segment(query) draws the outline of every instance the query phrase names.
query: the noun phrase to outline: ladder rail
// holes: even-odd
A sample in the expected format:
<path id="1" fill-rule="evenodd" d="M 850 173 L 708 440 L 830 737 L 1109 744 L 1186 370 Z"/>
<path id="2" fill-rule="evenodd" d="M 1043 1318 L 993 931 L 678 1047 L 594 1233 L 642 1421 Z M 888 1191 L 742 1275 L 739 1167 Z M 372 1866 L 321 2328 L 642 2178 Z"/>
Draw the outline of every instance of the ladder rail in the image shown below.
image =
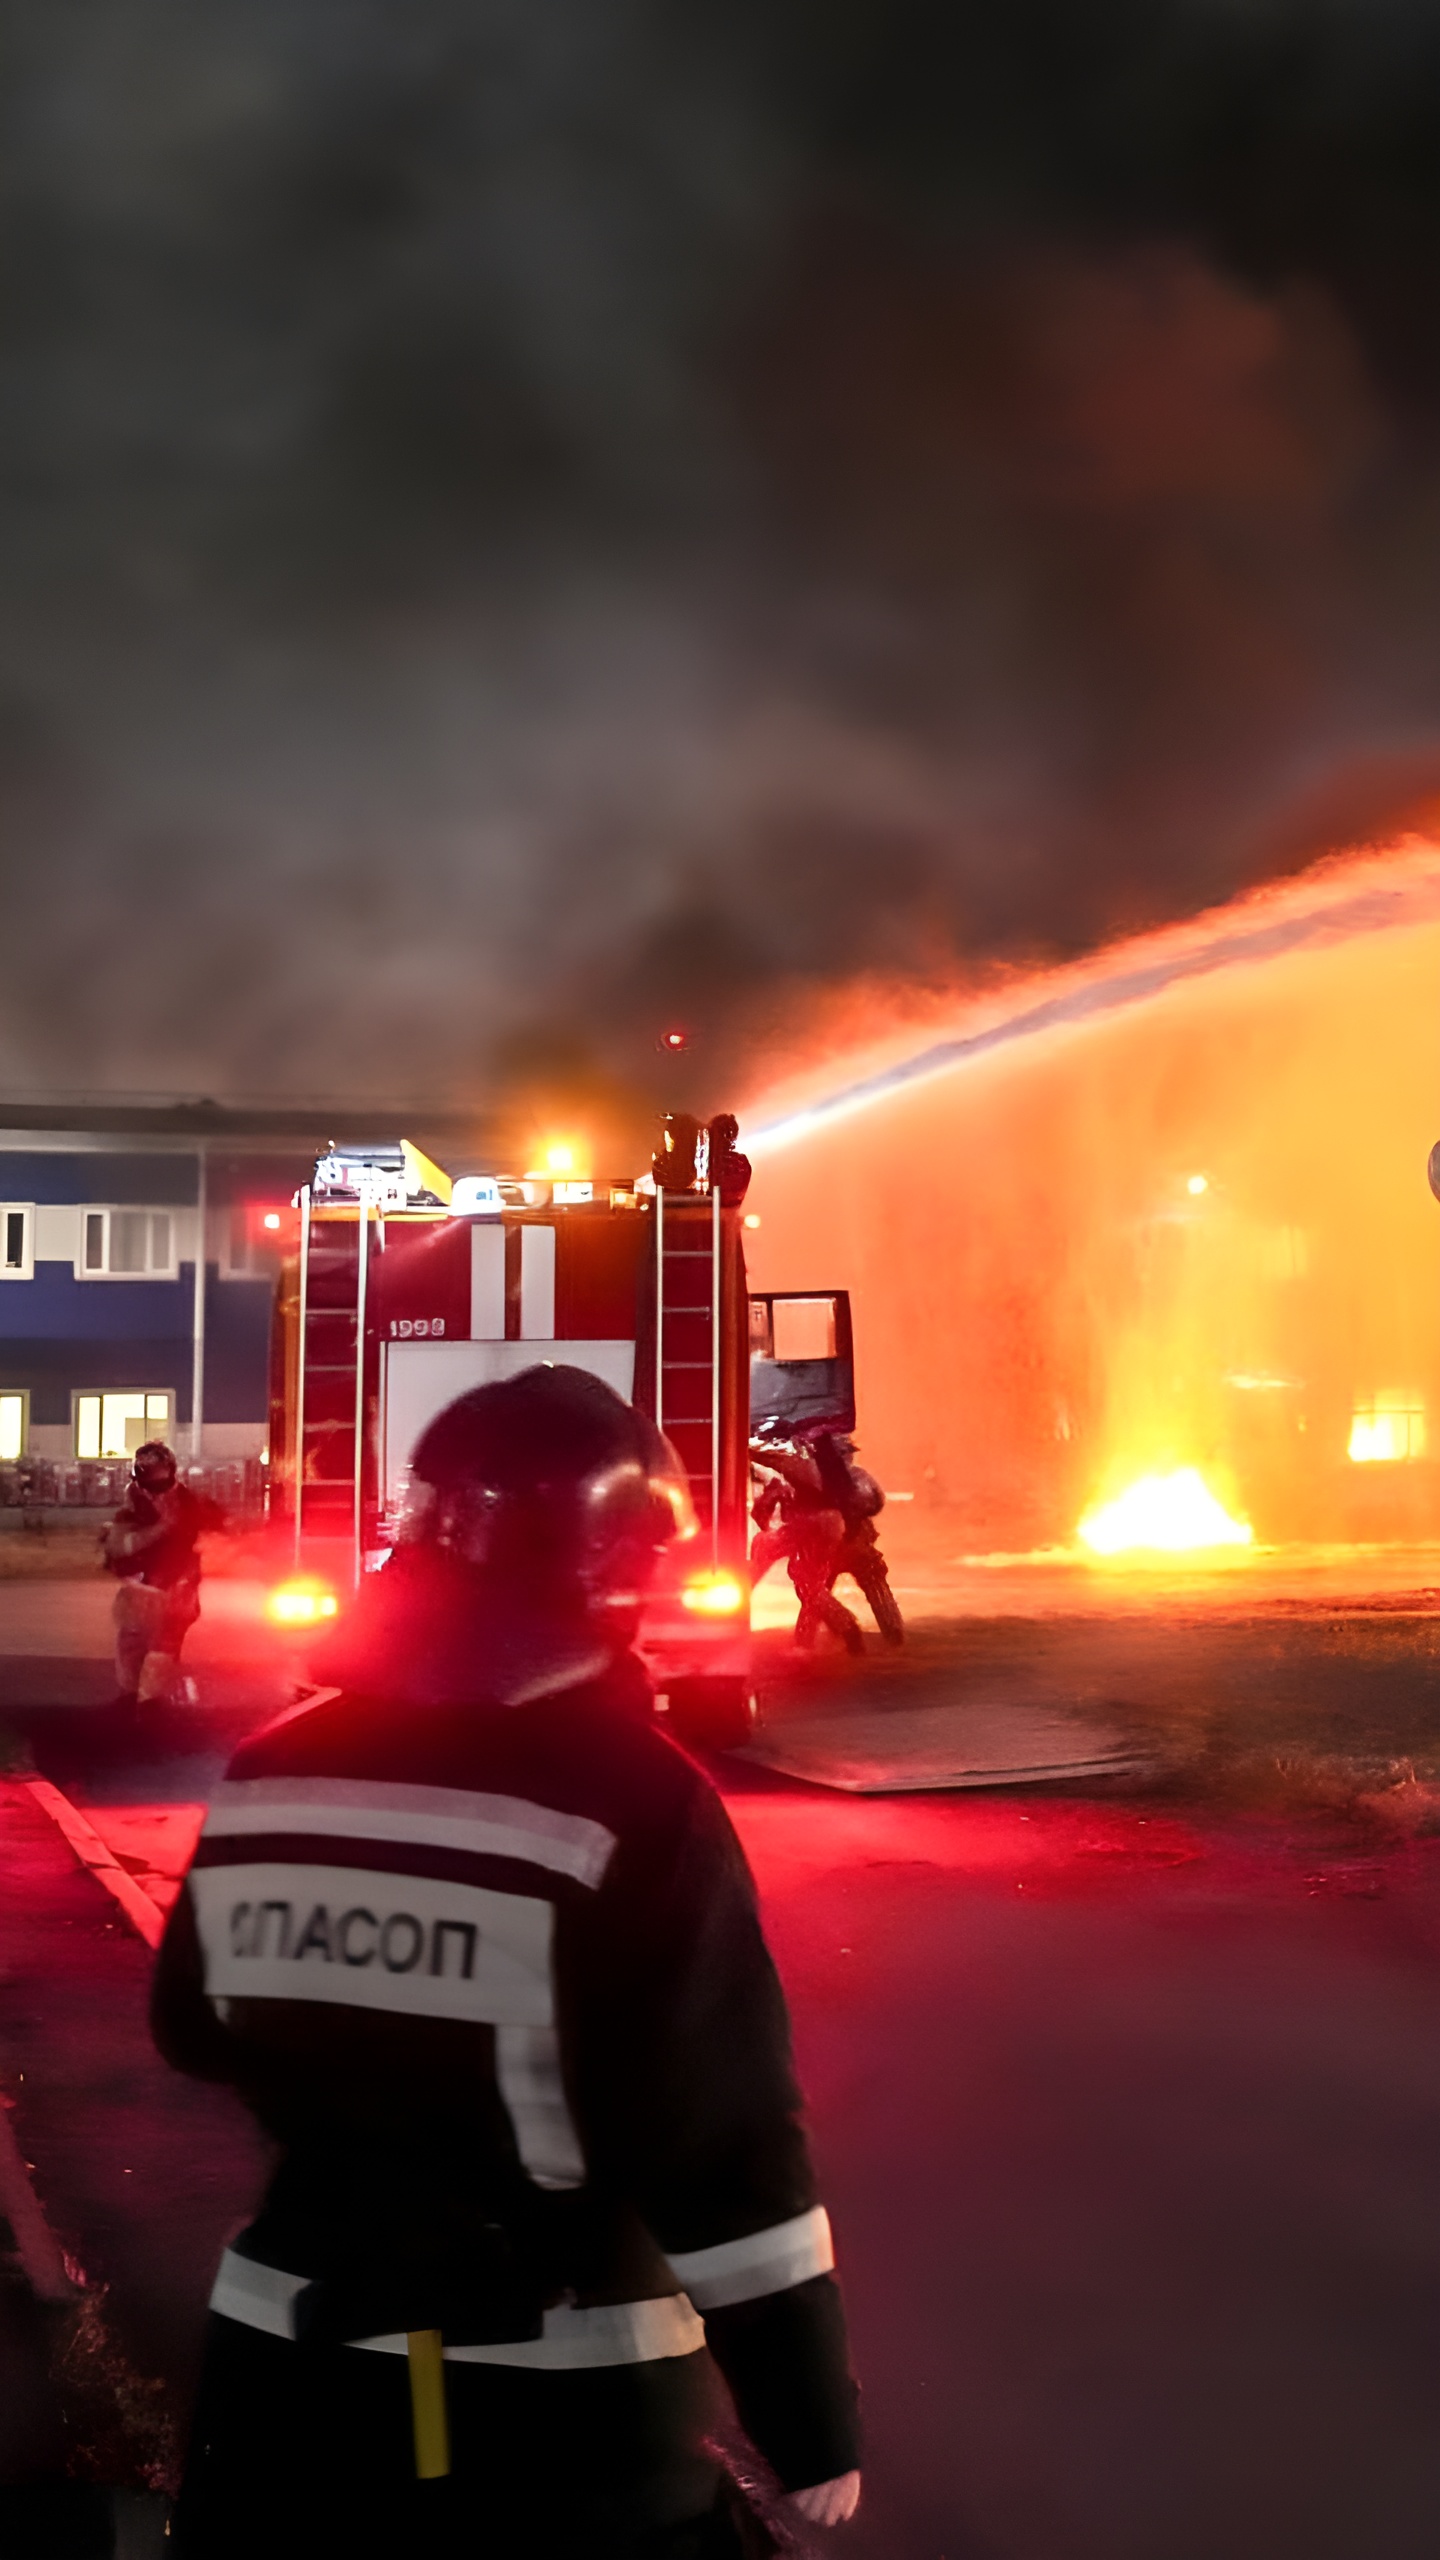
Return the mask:
<path id="1" fill-rule="evenodd" d="M 297 1573 L 301 1565 L 305 1442 L 308 1298 L 312 1187 L 302 1186 L 300 1197 L 301 1219 L 297 1331 L 297 1371 L 294 1449 L 292 1454 L 294 1473 L 294 1562 Z"/>
<path id="2" fill-rule="evenodd" d="M 698 1215 L 677 1227 L 666 1219 L 664 1189 L 656 1192 L 655 1319 L 655 1410 L 658 1428 L 666 1429 L 666 1379 L 671 1382 L 685 1409 L 672 1427 L 683 1435 L 687 1473 L 701 1510 L 708 1502 L 709 1560 L 718 1569 L 721 1547 L 721 1498 L 724 1420 L 724 1276 L 722 1207 L 718 1187 L 684 1204 Z M 667 1357 L 669 1320 L 707 1323 L 710 1332 L 703 1357 Z M 690 1410 L 691 1394 L 681 1395 L 682 1381 L 708 1379 L 708 1405 L 699 1397 L 700 1410 Z M 684 1240 L 688 1228 L 705 1239 L 695 1244 Z M 692 1334 L 683 1349 L 698 1349 Z M 673 1293 L 677 1286 L 685 1293 L 678 1300 Z"/>
<path id="3" fill-rule="evenodd" d="M 357 1249 L 354 1450 L 353 1507 L 354 1541 L 354 1583 L 359 1590 L 364 1574 L 363 1503 L 365 1448 L 365 1330 L 369 1251 L 369 1201 L 361 1194 L 357 1222 Z"/>
<path id="4" fill-rule="evenodd" d="M 711 1313 L 711 1472 L 710 1489 L 712 1569 L 718 1569 L 720 1528 L 721 1386 L 721 1297 L 722 1275 L 721 1248 L 721 1202 L 718 1186 L 711 1191 L 711 1247 L 712 1269 Z"/>
<path id="5" fill-rule="evenodd" d="M 656 1209 L 656 1333 L 655 1418 L 657 1431 L 663 1432 L 664 1314 L 665 1255 L 664 1250 L 664 1187 L 657 1184 L 655 1195 Z"/>
<path id="6" fill-rule="evenodd" d="M 367 1326 L 370 1202 L 362 1201 L 357 1210 L 355 1296 L 351 1305 L 312 1307 L 312 1267 L 315 1245 L 312 1186 L 305 1185 L 300 1194 L 301 1223 L 297 1301 L 297 1351 L 293 1463 L 294 1475 L 293 1551 L 295 1570 L 301 1569 L 306 1522 L 307 1440 L 316 1431 L 329 1438 L 343 1430 L 351 1435 L 350 1505 L 356 1587 L 363 1580 Z M 309 1412 L 309 1383 L 343 1378 L 352 1383 L 352 1414 L 347 1422 L 334 1417 L 312 1424 Z M 353 1351 L 342 1359 L 313 1360 L 310 1355 L 311 1322 L 337 1320 L 354 1327 Z M 330 1502 L 339 1480 L 325 1479 L 327 1522 Z"/>

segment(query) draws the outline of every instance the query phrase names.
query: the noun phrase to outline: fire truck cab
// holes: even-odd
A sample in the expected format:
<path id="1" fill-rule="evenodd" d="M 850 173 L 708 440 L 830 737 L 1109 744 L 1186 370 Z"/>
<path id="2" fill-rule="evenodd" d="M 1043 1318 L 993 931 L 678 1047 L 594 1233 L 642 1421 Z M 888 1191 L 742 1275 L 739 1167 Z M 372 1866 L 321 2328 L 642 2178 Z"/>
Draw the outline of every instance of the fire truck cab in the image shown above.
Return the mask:
<path id="1" fill-rule="evenodd" d="M 587 1368 L 659 1422 L 688 1474 L 699 1532 L 669 1553 L 647 1608 L 640 1640 L 662 1709 L 682 1737 L 722 1748 L 745 1739 L 753 1716 L 747 1555 L 752 1354 L 766 1413 L 784 1399 L 785 1300 L 748 1298 L 740 1209 L 701 1176 L 682 1189 L 641 1181 L 449 1176 L 405 1140 L 324 1156 L 298 1199 L 298 1243 L 282 1269 L 272 1354 L 270 1518 L 289 1532 L 296 1570 L 351 1582 L 389 1556 L 419 1435 L 438 1412 L 466 1390 L 550 1360 Z M 813 1403 L 822 1353 L 842 1406 L 849 1390 L 849 1314 L 843 1291 L 794 1300 L 811 1314 L 796 1327 L 792 1387 Z"/>

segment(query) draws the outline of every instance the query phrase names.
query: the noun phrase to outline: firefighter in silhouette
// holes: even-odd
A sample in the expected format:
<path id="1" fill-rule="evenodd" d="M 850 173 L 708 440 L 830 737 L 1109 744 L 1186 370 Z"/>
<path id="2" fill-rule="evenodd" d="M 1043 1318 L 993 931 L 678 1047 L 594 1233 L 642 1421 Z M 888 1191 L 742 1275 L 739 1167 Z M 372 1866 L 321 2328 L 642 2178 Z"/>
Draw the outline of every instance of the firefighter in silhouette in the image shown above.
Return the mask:
<path id="1" fill-rule="evenodd" d="M 202 1532 L 222 1525 L 219 1508 L 180 1483 L 176 1459 L 165 1442 L 147 1441 L 134 1452 L 130 1484 L 102 1542 L 105 1567 L 120 1580 L 114 1603 L 117 1704 L 122 1706 L 178 1704 L 193 1695 L 192 1685 L 181 1676 L 180 1655 L 186 1633 L 199 1617 L 201 1568 L 197 1542 Z"/>
<path id="2" fill-rule="evenodd" d="M 658 1189 L 668 1192 L 694 1191 L 698 1170 L 697 1158 L 702 1134 L 700 1123 L 692 1114 L 666 1113 L 661 1123 L 660 1144 L 652 1159 L 652 1175 Z"/>
<path id="3" fill-rule="evenodd" d="M 708 1127 L 707 1173 L 711 1189 L 718 1190 L 723 1207 L 738 1207 L 743 1204 L 752 1176 L 752 1163 L 738 1148 L 738 1121 L 732 1113 L 716 1115 Z"/>
<path id="4" fill-rule="evenodd" d="M 845 1539 L 844 1515 L 828 1500 L 817 1462 L 808 1447 L 756 1443 L 751 1457 L 763 1474 L 752 1512 L 757 1531 L 750 1558 L 752 1586 L 783 1558 L 799 1603 L 793 1642 L 803 1651 L 812 1648 L 824 1626 L 855 1655 L 864 1651 L 863 1636 L 857 1619 L 834 1595 L 832 1585 Z"/>
<path id="5" fill-rule="evenodd" d="M 715 1791 L 658 1729 L 632 1640 L 655 1559 L 689 1517 L 677 1460 L 653 1426 L 591 1375 L 556 1365 L 473 1391 L 436 1418 L 414 1456 L 419 1508 L 390 1564 L 368 1587 L 324 1668 L 335 1687 L 244 1743 L 217 1794 L 160 1952 L 152 2011 L 160 2049 L 181 2069 L 237 2087 L 280 2151 L 259 2216 L 222 2257 L 175 2533 L 182 2560 L 395 2560 L 395 2554 L 523 2554 L 531 2560 L 704 2560 L 792 2546 L 802 2521 L 840 2522 L 858 2499 L 855 2405 L 829 2237 L 801 2126 L 784 2009 L 743 1856 Z M 778 2480 L 772 2536 L 713 2450 L 718 2365 L 743 2425 Z"/>
<path id="6" fill-rule="evenodd" d="M 719 1193 L 723 1207 L 742 1205 L 753 1173 L 750 1160 L 738 1150 L 738 1121 L 733 1114 L 719 1114 L 705 1127 L 690 1113 L 668 1113 L 661 1123 L 661 1142 L 652 1159 L 652 1175 L 658 1188 L 669 1192 L 694 1190 L 703 1185 Z"/>
<path id="7" fill-rule="evenodd" d="M 883 1640 L 894 1647 L 904 1643 L 903 1621 L 889 1583 L 887 1564 L 879 1545 L 875 1521 L 886 1499 L 876 1479 L 856 1462 L 854 1441 L 846 1435 L 819 1434 L 813 1444 L 822 1486 L 844 1522 L 844 1535 L 839 1554 L 832 1559 L 831 1582 L 846 1573 L 860 1586 Z"/>
<path id="8" fill-rule="evenodd" d="M 897 1646 L 904 1642 L 903 1623 L 873 1522 L 885 1500 L 877 1481 L 855 1461 L 853 1440 L 838 1434 L 818 1431 L 791 1448 L 761 1441 L 752 1445 L 752 1459 L 764 1477 L 752 1511 L 758 1532 L 750 1558 L 753 1583 L 784 1557 L 800 1604 L 793 1641 L 802 1649 L 812 1648 L 824 1626 L 854 1654 L 864 1650 L 859 1622 L 832 1588 L 841 1574 L 850 1574 L 865 1596 L 884 1641 Z"/>

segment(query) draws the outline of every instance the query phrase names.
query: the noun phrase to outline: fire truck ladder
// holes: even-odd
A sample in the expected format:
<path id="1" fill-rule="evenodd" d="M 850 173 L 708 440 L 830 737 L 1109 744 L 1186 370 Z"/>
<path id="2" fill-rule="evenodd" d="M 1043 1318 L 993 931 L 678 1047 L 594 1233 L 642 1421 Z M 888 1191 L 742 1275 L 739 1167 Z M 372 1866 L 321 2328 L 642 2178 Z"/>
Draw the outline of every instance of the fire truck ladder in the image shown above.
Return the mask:
<path id="1" fill-rule="evenodd" d="M 655 1191 L 656 1256 L 655 1417 L 685 1464 L 701 1525 L 709 1527 L 712 1564 L 719 1561 L 722 1403 L 721 1204 L 718 1189 L 708 1199 L 674 1196 L 669 1209 L 663 1188 Z"/>
<path id="2" fill-rule="evenodd" d="M 297 1570 L 301 1562 L 308 1488 L 313 1522 L 317 1495 L 322 1495 L 320 1533 L 338 1534 L 344 1478 L 316 1466 L 314 1476 L 307 1476 L 307 1456 L 319 1460 L 335 1442 L 349 1436 L 352 1448 L 346 1508 L 353 1537 L 357 1587 L 363 1571 L 363 1522 L 365 1327 L 370 1252 L 368 1204 L 362 1201 L 355 1220 L 355 1253 L 348 1251 L 349 1221 L 314 1221 L 311 1188 L 302 1189 L 299 1258 L 294 1473 L 294 1554 Z"/>

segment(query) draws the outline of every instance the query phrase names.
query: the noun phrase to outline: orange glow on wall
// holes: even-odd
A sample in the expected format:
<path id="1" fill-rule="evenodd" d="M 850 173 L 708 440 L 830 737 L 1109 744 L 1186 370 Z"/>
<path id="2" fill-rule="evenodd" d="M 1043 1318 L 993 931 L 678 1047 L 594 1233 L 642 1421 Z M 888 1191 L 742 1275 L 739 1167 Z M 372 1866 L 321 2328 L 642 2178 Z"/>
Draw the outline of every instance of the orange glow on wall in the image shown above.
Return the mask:
<path id="1" fill-rule="evenodd" d="M 1079 1524 L 1139 1482 L 1191 1472 L 1257 1544 L 1440 1537 L 1440 1462 L 1426 1441 L 1426 1414 L 1440 1409 L 1440 1208 L 1426 1184 L 1426 1155 L 1440 1131 L 1440 849 L 1418 845 L 1344 865 L 1086 964 L 932 1010 L 920 1031 L 895 1002 L 870 995 L 865 1040 L 814 1058 L 746 1111 L 742 1140 L 757 1161 L 751 1204 L 764 1223 L 746 1243 L 756 1288 L 850 1287 L 855 1318 L 859 1432 L 866 1463 L 944 1518 L 957 1551 L 1073 1548 Z M 910 1074 L 915 1051 L 942 1038 L 965 1045 L 955 1061 L 828 1110 L 857 1081 Z M 989 1047 L 975 1038 L 1008 1010 L 1026 1029 Z"/>

